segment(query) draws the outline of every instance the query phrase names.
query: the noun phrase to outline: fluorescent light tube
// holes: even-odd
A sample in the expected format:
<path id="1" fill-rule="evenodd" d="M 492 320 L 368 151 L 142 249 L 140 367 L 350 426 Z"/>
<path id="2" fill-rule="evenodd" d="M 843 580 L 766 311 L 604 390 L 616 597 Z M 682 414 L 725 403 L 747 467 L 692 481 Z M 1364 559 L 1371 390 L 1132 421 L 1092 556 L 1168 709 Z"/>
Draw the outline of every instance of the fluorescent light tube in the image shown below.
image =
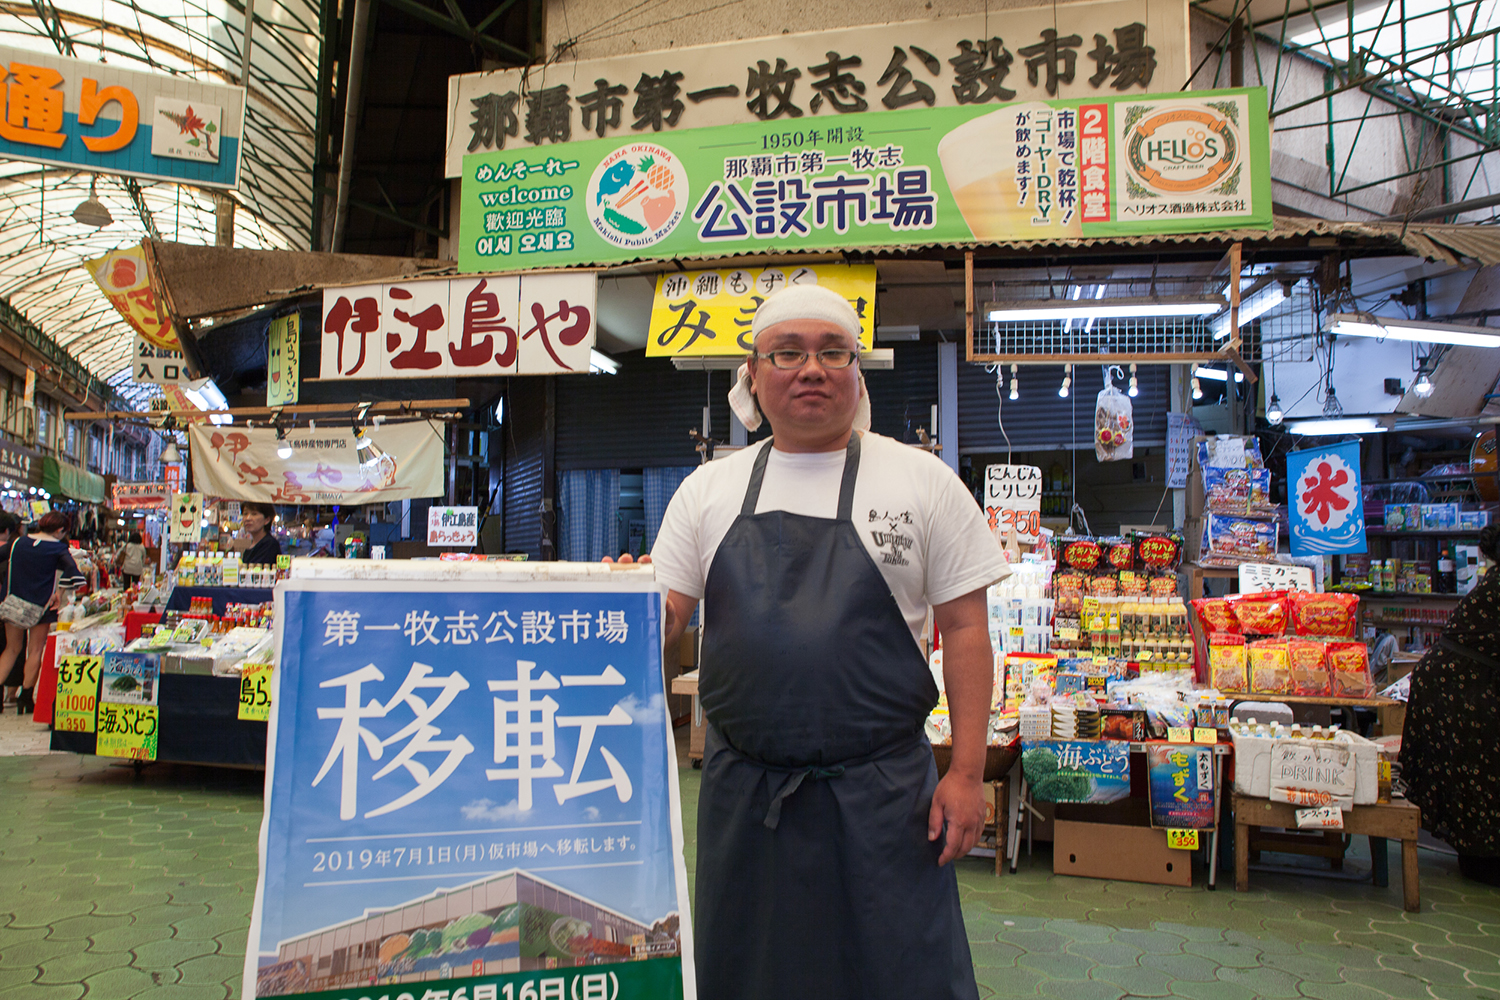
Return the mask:
<path id="1" fill-rule="evenodd" d="M 1238 315 L 1238 326 L 1243 327 L 1281 304 L 1287 297 L 1280 282 L 1274 281 L 1255 293 L 1242 299 Z M 1227 313 L 1212 323 L 1214 340 L 1220 340 L 1230 333 L 1230 323 L 1229 314 Z"/>
<path id="2" fill-rule="evenodd" d="M 615 359 L 595 349 L 590 349 L 590 369 L 592 373 L 617 374 L 620 365 Z"/>
<path id="3" fill-rule="evenodd" d="M 1500 330 L 1492 328 L 1421 322 L 1356 314 L 1336 314 L 1329 316 L 1324 326 L 1324 331 L 1336 335 L 1354 336 L 1405 341 L 1491 348 L 1500 347 Z"/>
<path id="4" fill-rule="evenodd" d="M 1226 304 L 1222 301 L 1186 300 L 1101 299 L 1093 301 L 1054 300 L 1055 304 L 1050 305 L 1045 301 L 994 302 L 986 305 L 987 319 L 992 322 L 1054 321 L 1135 318 L 1211 316 L 1223 310 Z"/>
<path id="5" fill-rule="evenodd" d="M 1199 367 L 1193 373 L 1195 377 L 1206 378 L 1221 382 L 1227 382 L 1228 378 L 1228 373 L 1224 370 L 1212 368 L 1207 368 Z M 1242 372 L 1235 371 L 1235 382 L 1243 382 L 1244 376 Z"/>
<path id="6" fill-rule="evenodd" d="M 1318 419 L 1296 421 L 1288 425 L 1290 431 L 1295 434 L 1312 436 L 1375 433 L 1384 433 L 1388 429 L 1373 417 L 1357 417 L 1352 418 Z"/>

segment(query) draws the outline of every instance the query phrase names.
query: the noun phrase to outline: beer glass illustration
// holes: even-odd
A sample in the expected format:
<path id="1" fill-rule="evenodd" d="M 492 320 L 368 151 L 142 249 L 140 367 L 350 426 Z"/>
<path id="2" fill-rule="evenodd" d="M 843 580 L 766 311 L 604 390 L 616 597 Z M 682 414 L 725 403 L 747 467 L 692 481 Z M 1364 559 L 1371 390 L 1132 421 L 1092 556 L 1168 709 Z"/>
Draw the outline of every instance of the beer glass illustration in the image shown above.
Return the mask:
<path id="1" fill-rule="evenodd" d="M 1068 224 L 1061 222 L 1068 212 L 1058 205 L 1056 153 L 1051 156 L 1044 172 L 1035 153 L 1030 156 L 1032 175 L 1024 197 L 1017 182 L 1017 115 L 1032 112 L 1025 120 L 1033 120 L 1036 112 L 1053 110 L 1044 102 L 1009 104 L 991 113 L 970 120 L 949 131 L 938 143 L 938 155 L 948 184 L 962 216 L 976 239 L 990 241 L 1043 238 L 1076 238 L 1082 235 L 1078 206 L 1074 205 Z M 1044 224 L 1037 208 L 1038 181 L 1045 172 L 1051 187 L 1051 206 Z"/>

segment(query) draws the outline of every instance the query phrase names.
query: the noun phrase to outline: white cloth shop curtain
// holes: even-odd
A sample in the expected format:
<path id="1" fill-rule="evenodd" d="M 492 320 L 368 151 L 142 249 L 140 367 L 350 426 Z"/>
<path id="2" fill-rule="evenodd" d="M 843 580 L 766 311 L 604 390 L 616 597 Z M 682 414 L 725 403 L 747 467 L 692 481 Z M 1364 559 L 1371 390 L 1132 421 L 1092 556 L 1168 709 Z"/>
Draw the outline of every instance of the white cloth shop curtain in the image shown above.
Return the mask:
<path id="1" fill-rule="evenodd" d="M 643 470 L 643 488 L 646 525 L 646 551 L 650 551 L 660 527 L 668 504 L 680 485 L 698 466 L 680 467 L 648 467 Z"/>
<path id="2" fill-rule="evenodd" d="M 606 556 L 617 557 L 620 553 L 618 534 L 618 513 L 620 494 L 620 472 L 615 469 L 562 470 L 559 474 L 558 498 L 561 520 L 559 559 L 570 561 L 596 562 Z"/>

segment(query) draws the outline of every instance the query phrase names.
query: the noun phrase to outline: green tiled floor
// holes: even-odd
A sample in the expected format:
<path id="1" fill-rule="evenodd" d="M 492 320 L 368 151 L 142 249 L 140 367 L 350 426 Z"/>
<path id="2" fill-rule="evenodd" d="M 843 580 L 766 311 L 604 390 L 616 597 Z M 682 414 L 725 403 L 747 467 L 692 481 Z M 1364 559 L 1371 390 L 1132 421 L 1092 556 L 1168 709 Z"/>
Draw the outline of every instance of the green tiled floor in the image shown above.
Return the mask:
<path id="1" fill-rule="evenodd" d="M 966 860 L 958 865 L 965 915 L 982 996 L 1099 1000 L 1174 996 L 1204 1000 L 1283 998 L 1347 1000 L 1500 998 L 1500 892 L 1460 880 L 1452 858 L 1423 850 L 1422 913 L 1405 914 L 1400 904 L 1398 851 L 1392 851 L 1391 888 L 1286 875 L 1254 874 L 1250 893 L 1202 888 L 1182 889 L 1052 876 L 1049 853 L 1039 849 L 1016 876 L 994 877 L 988 861 Z M 22 998 L 236 998 L 256 875 L 255 845 L 261 811 L 261 779 L 253 773 L 158 765 L 137 779 L 130 770 L 98 759 L 53 755 L 0 757 L 0 874 L 0 994 Z M 700 773 L 684 768 L 682 786 L 691 865 L 692 826 Z M 1354 856 L 1348 868 L 1368 867 L 1368 859 Z"/>

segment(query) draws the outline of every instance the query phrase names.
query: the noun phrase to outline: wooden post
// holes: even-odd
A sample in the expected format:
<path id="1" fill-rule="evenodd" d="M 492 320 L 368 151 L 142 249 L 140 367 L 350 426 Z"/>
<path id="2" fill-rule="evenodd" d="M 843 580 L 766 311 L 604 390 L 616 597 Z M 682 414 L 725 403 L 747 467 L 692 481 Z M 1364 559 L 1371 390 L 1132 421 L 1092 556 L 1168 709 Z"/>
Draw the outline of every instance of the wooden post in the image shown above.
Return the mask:
<path id="1" fill-rule="evenodd" d="M 974 254 L 973 250 L 966 250 L 965 255 L 965 332 L 966 360 L 974 361 L 974 322 L 975 304 L 974 281 Z"/>

